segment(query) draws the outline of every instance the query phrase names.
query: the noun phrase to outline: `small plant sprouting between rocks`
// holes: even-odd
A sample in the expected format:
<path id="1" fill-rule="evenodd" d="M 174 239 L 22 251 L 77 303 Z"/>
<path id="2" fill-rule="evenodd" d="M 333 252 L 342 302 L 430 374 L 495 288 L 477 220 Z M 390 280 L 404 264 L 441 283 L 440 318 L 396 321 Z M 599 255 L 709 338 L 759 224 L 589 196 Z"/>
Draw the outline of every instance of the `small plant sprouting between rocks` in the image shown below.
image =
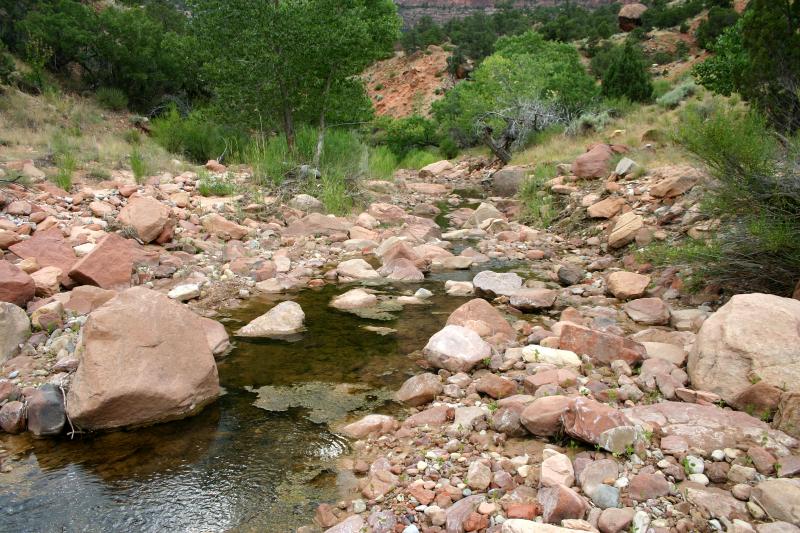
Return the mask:
<path id="1" fill-rule="evenodd" d="M 134 146 L 130 156 L 130 163 L 134 178 L 137 184 L 142 184 L 144 181 L 148 173 L 147 166 L 141 151 L 138 146 Z"/>
<path id="2" fill-rule="evenodd" d="M 200 173 L 198 184 L 198 191 L 201 195 L 206 197 L 211 196 L 228 196 L 234 194 L 236 185 L 223 176 L 211 175 L 207 172 L 204 171 Z"/>

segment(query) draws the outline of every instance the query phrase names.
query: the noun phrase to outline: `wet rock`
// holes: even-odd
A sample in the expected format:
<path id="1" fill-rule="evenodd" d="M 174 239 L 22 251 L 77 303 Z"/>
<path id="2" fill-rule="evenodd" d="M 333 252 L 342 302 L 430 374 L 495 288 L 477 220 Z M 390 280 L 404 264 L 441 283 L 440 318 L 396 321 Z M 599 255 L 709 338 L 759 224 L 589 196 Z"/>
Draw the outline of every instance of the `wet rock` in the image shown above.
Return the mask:
<path id="1" fill-rule="evenodd" d="M 609 275 L 607 279 L 607 284 L 609 292 L 616 298 L 621 300 L 625 300 L 633 298 L 640 298 L 644 293 L 651 280 L 649 276 L 623 271 L 618 271 Z"/>
<path id="2" fill-rule="evenodd" d="M 24 431 L 26 424 L 26 409 L 24 404 L 19 401 L 11 401 L 0 407 L 0 427 L 4 432 L 15 434 Z"/>
<path id="3" fill-rule="evenodd" d="M 571 351 L 575 353 L 588 355 L 602 363 L 609 364 L 615 360 L 622 360 L 630 364 L 636 363 L 642 360 L 646 353 L 644 346 L 633 340 L 608 333 L 592 330 L 588 328 L 566 323 L 562 329 L 559 344 L 559 349 Z"/>
<path id="4" fill-rule="evenodd" d="M 77 261 L 69 273 L 71 278 L 83 284 L 93 285 L 106 289 L 122 290 L 130 286 L 135 263 L 147 256 L 134 241 L 123 238 L 116 234 L 108 234 L 100 240 L 92 251 Z"/>
<path id="5" fill-rule="evenodd" d="M 378 301 L 377 296 L 362 289 L 356 288 L 348 291 L 334 298 L 330 305 L 336 309 L 345 310 L 360 309 L 370 307 L 377 305 Z"/>
<path id="6" fill-rule="evenodd" d="M 14 254 L 24 259 L 34 259 L 40 267 L 55 267 L 61 270 L 60 282 L 64 283 L 68 281 L 68 274 L 76 260 L 75 253 L 58 228 L 49 228 L 51 229 L 37 231 L 32 238 L 18 243 L 9 248 Z"/>
<path id="7" fill-rule="evenodd" d="M 345 282 L 350 281 L 378 279 L 382 276 L 368 263 L 362 259 L 352 259 L 340 263 L 337 267 L 337 273 L 339 280 Z"/>
<path id="8" fill-rule="evenodd" d="M 359 439 L 364 438 L 371 434 L 377 434 L 382 435 L 396 430 L 399 426 L 398 422 L 391 416 L 376 414 L 370 414 L 357 421 L 343 427 L 342 431 L 346 436 Z"/>
<path id="9" fill-rule="evenodd" d="M 559 524 L 562 520 L 574 518 L 582 519 L 587 511 L 588 506 L 581 496 L 569 488 L 561 485 L 539 489 L 538 500 L 542 507 L 542 517 L 546 523 Z"/>
<path id="10" fill-rule="evenodd" d="M 28 316 L 24 310 L 14 304 L 5 302 L 0 302 L 0 364 L 13 357 L 19 353 L 20 345 L 24 343 L 31 335 L 31 324 Z"/>
<path id="11" fill-rule="evenodd" d="M 484 271 L 477 274 L 474 278 L 472 282 L 475 289 L 479 293 L 489 297 L 504 296 L 511 296 L 522 287 L 523 279 L 514 273 L 498 273 L 490 271 Z"/>
<path id="12" fill-rule="evenodd" d="M 23 306 L 34 297 L 35 291 L 35 284 L 30 275 L 23 271 L 13 264 L 4 260 L 0 260 L 0 302 L 8 302 L 19 306 Z"/>
<path id="13" fill-rule="evenodd" d="M 224 326 L 215 320 L 207 318 L 201 317 L 201 322 L 210 349 L 215 358 L 219 358 L 225 354 L 231 347 L 228 334 Z"/>
<path id="14" fill-rule="evenodd" d="M 509 302 L 511 306 L 522 311 L 529 312 L 534 312 L 538 310 L 551 308 L 555 303 L 558 293 L 557 291 L 549 289 L 523 288 L 512 294 Z"/>
<path id="15" fill-rule="evenodd" d="M 542 437 L 549 437 L 557 434 L 562 430 L 563 426 L 561 420 L 562 415 L 570 405 L 573 399 L 569 397 L 555 395 L 557 396 L 547 396 L 539 398 L 528 405 L 522 412 L 520 416 L 520 420 L 522 424 L 528 431 L 534 435 Z"/>
<path id="16" fill-rule="evenodd" d="M 633 241 L 636 235 L 644 226 L 643 218 L 631 211 L 621 215 L 618 217 L 608 238 L 608 245 L 614 249 L 623 247 Z"/>
<path id="17" fill-rule="evenodd" d="M 82 343 L 78 350 L 80 362 L 67 397 L 68 415 L 77 427 L 92 430 L 141 425 L 180 418 L 193 414 L 217 397 L 220 392 L 216 366 L 200 318 L 185 307 L 154 291 L 141 287 L 135 287 L 125 291 L 90 315 L 82 331 Z"/>
<path id="18" fill-rule="evenodd" d="M 58 435 L 62 430 L 66 421 L 64 406 L 64 399 L 61 390 L 53 384 L 44 384 L 28 396 L 27 407 L 28 430 L 37 436 L 51 436 Z"/>
<path id="19" fill-rule="evenodd" d="M 127 205 L 121 210 L 117 218 L 121 224 L 132 227 L 135 230 L 137 235 L 143 242 L 148 243 L 153 241 L 159 236 L 166 226 L 169 216 L 169 208 L 154 198 L 148 197 L 137 197 L 131 199 Z"/>
<path id="20" fill-rule="evenodd" d="M 422 373 L 408 379 L 397 392 L 395 396 L 396 400 L 412 407 L 416 407 L 431 402 L 437 395 L 441 394 L 443 387 L 438 376 L 431 373 Z"/>
<path id="21" fill-rule="evenodd" d="M 472 330 L 461 326 L 453 325 L 448 325 L 431 337 L 424 349 L 428 362 L 437 368 L 443 368 L 453 372 L 467 372 L 484 360 L 491 356 L 491 346 Z"/>
<path id="22" fill-rule="evenodd" d="M 278 304 L 262 315 L 252 321 L 237 331 L 235 335 L 246 337 L 259 337 L 278 338 L 290 336 L 304 330 L 305 315 L 300 305 L 292 301 L 286 301 Z"/>
<path id="23" fill-rule="evenodd" d="M 688 360 L 687 370 L 694 387 L 720 395 L 725 401 L 732 402 L 756 380 L 792 392 L 800 392 L 800 361 L 797 357 L 800 340 L 800 301 L 766 294 L 741 294 L 734 297 L 703 323 Z"/>
<path id="24" fill-rule="evenodd" d="M 500 312 L 484 299 L 473 299 L 458 308 L 448 317 L 447 324 L 461 326 L 473 330 L 488 341 L 494 343 L 502 343 L 511 341 L 516 338 L 516 333 L 509 323 L 505 320 Z"/>
<path id="25" fill-rule="evenodd" d="M 629 426 L 630 423 L 623 413 L 607 405 L 588 398 L 579 397 L 572 400 L 569 404 L 567 409 L 562 416 L 565 433 L 589 443 L 598 444 L 603 433 L 608 430 L 620 426 Z"/>

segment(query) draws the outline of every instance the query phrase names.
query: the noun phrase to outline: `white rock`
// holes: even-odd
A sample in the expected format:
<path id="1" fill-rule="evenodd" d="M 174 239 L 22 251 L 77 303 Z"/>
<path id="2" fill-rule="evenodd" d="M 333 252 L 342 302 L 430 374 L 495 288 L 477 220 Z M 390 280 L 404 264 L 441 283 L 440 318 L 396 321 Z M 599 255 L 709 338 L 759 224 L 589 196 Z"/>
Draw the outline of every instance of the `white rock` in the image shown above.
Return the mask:
<path id="1" fill-rule="evenodd" d="M 567 367 L 580 368 L 581 361 L 577 354 L 571 351 L 552 348 L 536 345 L 530 345 L 520 348 L 522 356 L 526 362 L 534 363 L 536 362 L 550 364 L 561 367 Z"/>
<path id="2" fill-rule="evenodd" d="M 199 284 L 190 283 L 192 284 L 182 284 L 175 287 L 168 292 L 168 297 L 182 302 L 197 298 L 200 296 L 200 288 Z"/>
<path id="3" fill-rule="evenodd" d="M 458 325 L 448 325 L 431 337 L 424 349 L 425 354 L 428 360 L 434 367 L 447 369 L 452 372 L 468 372 L 483 360 L 491 356 L 491 347 L 473 330 Z"/>
<path id="4" fill-rule="evenodd" d="M 304 329 L 305 314 L 298 303 L 290 301 L 286 301 L 280 303 L 239 330 L 236 334 L 240 336 L 251 337 L 260 337 L 279 338 L 298 333 Z"/>

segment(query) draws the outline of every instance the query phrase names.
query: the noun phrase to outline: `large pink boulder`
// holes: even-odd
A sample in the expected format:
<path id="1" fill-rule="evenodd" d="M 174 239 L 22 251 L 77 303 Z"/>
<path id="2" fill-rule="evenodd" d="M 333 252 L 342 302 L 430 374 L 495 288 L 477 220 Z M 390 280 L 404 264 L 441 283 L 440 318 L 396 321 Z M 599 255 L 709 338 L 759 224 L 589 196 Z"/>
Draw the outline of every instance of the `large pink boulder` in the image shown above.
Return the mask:
<path id="1" fill-rule="evenodd" d="M 94 249 L 76 262 L 69 274 L 72 279 L 83 284 L 94 285 L 104 289 L 111 289 L 120 290 L 130 286 L 135 262 L 145 256 L 144 252 L 135 241 L 124 238 L 116 234 L 108 234 L 100 239 Z"/>
<path id="2" fill-rule="evenodd" d="M 736 295 L 703 323 L 688 359 L 687 370 L 694 388 L 714 392 L 730 403 L 754 382 L 766 383 L 790 392 L 800 392 L 800 301 L 772 295 L 755 293 Z"/>
<path id="3" fill-rule="evenodd" d="M 580 397 L 573 399 L 562 416 L 562 421 L 566 433 L 589 443 L 599 444 L 601 434 L 610 429 L 621 426 L 629 426 L 630 422 L 622 412 L 610 406 L 588 398 Z"/>
<path id="4" fill-rule="evenodd" d="M 646 349 L 642 344 L 630 339 L 607 333 L 598 331 L 582 326 L 571 324 L 565 324 L 561 331 L 559 343 L 559 349 L 568 350 L 580 355 L 585 354 L 602 363 L 609 364 L 615 360 L 623 360 L 630 364 L 641 361 L 646 354 Z"/>
<path id="5" fill-rule="evenodd" d="M 72 247 L 64 238 L 59 228 L 51 228 L 46 230 L 37 231 L 32 238 L 11 246 L 9 250 L 22 259 L 35 259 L 40 268 L 49 267 L 57 267 L 62 271 L 59 279 L 62 284 L 69 281 L 68 273 L 77 259 Z"/>
<path id="6" fill-rule="evenodd" d="M 489 342 L 497 344 L 512 341 L 516 339 L 515 331 L 498 310 L 485 300 L 478 298 L 465 303 L 451 313 L 447 321 L 447 325 L 456 325 L 465 327 L 474 331 Z"/>
<path id="7" fill-rule="evenodd" d="M 614 152 L 610 146 L 606 144 L 596 144 L 590 147 L 588 151 L 576 158 L 572 166 L 572 171 L 574 175 L 580 178 L 605 178 L 608 174 L 610 170 L 610 163 Z"/>
<path id="8" fill-rule="evenodd" d="M 89 315 L 82 333 L 82 343 L 78 348 L 79 364 L 67 397 L 67 413 L 73 424 L 82 429 L 95 430 L 144 425 L 182 418 L 194 414 L 220 394 L 217 368 L 206 337 L 201 319 L 182 305 L 174 302 L 164 295 L 143 287 L 135 287 L 127 290 Z"/>
<path id="9" fill-rule="evenodd" d="M 121 210 L 118 216 L 119 222 L 136 230 L 138 237 L 146 243 L 152 242 L 161 234 L 168 222 L 170 210 L 166 205 L 151 197 L 135 197 Z"/>

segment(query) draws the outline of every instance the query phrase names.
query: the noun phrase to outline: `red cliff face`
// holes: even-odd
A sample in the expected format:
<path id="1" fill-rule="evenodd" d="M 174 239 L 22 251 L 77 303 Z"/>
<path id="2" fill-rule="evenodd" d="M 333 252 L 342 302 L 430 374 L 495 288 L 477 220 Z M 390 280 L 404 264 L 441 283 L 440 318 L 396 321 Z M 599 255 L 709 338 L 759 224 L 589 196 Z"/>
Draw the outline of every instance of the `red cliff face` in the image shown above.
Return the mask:
<path id="1" fill-rule="evenodd" d="M 405 26 L 412 26 L 424 16 L 429 16 L 438 22 L 444 22 L 452 18 L 463 17 L 475 12 L 482 11 L 488 14 L 496 11 L 497 0 L 395 0 L 400 14 L 404 21 Z M 564 0 L 514 0 L 514 6 L 520 8 L 527 8 L 539 6 L 554 6 L 565 3 Z M 617 0 L 572 0 L 572 3 L 589 7 L 595 7 L 613 3 Z"/>

